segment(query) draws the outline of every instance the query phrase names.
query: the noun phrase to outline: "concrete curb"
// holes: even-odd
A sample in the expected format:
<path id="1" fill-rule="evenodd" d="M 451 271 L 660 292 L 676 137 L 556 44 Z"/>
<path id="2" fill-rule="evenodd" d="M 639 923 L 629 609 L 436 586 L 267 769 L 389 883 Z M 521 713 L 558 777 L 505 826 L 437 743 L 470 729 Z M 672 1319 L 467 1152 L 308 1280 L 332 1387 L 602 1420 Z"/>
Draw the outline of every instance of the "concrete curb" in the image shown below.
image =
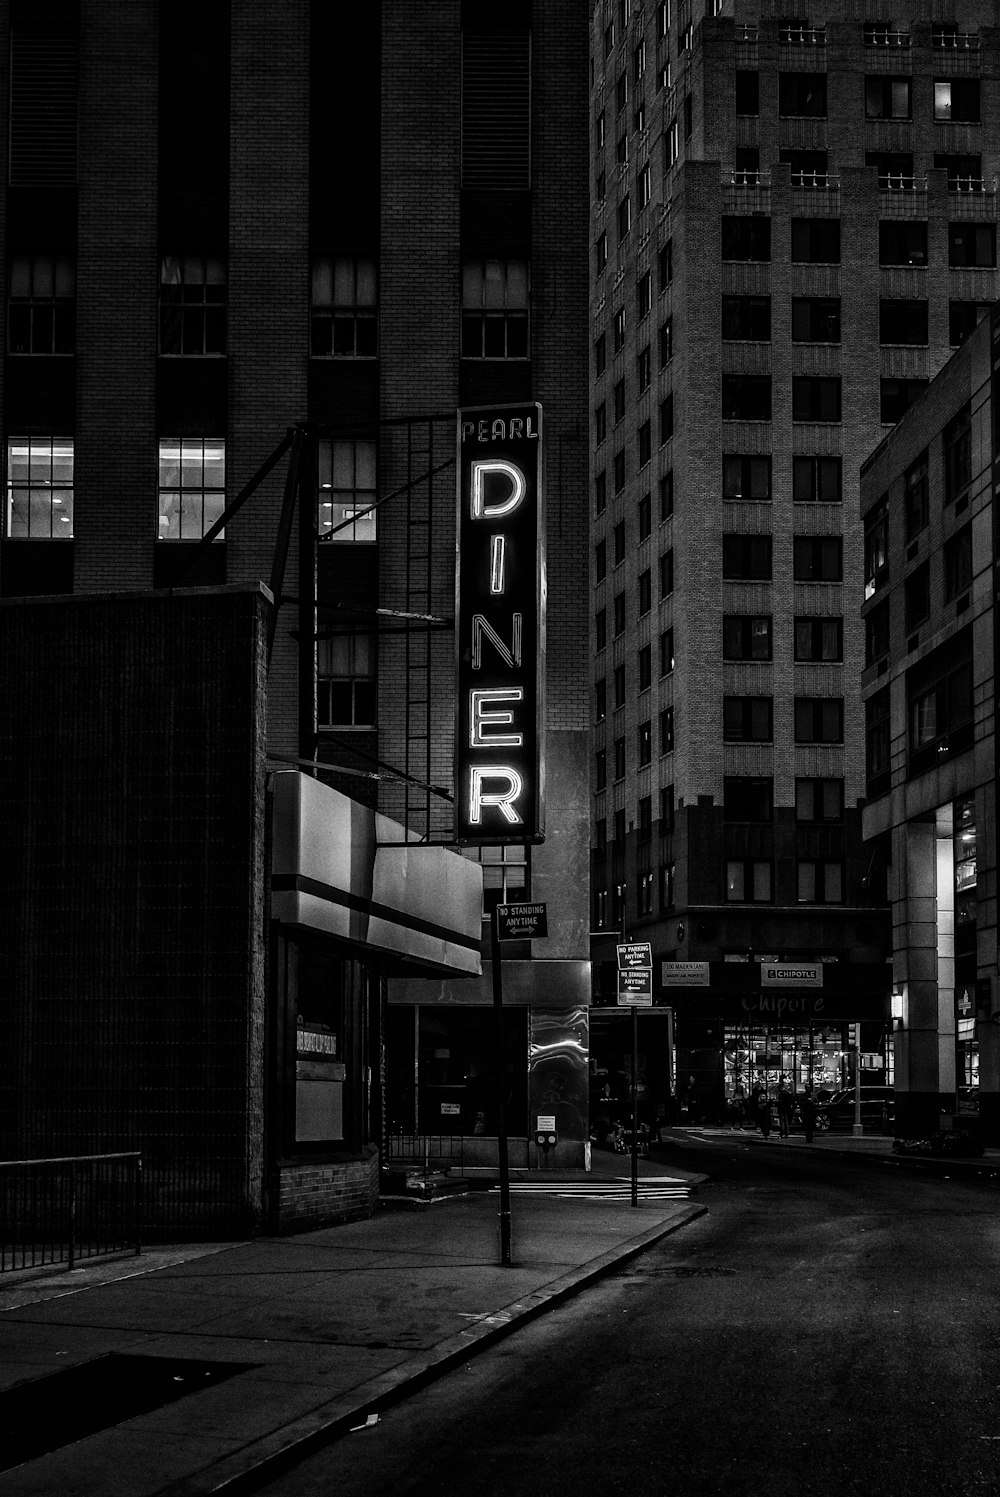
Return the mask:
<path id="1" fill-rule="evenodd" d="M 438 1343 L 435 1347 L 358 1386 L 350 1393 L 322 1405 L 201 1472 L 157 1490 L 153 1497 L 205 1497 L 218 1492 L 230 1497 L 255 1490 L 295 1463 L 332 1443 L 367 1418 L 439 1378 L 521 1326 L 547 1312 L 663 1238 L 707 1213 L 705 1205 L 689 1205 L 681 1212 L 565 1274 L 531 1294 L 509 1304 L 482 1321 Z"/>

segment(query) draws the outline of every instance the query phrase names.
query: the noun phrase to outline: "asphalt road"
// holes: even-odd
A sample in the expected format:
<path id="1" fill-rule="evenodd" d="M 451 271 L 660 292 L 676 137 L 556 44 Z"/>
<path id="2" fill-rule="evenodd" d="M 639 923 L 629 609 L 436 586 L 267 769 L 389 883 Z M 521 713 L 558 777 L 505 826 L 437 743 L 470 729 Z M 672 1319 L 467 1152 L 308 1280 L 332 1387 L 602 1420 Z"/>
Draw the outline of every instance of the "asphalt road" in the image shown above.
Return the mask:
<path id="1" fill-rule="evenodd" d="M 423 1497 L 610 1497 L 614 1494 L 745 1497 L 957 1497 L 1000 1492 L 1000 1196 L 997 1184 L 921 1176 L 867 1162 L 720 1134 L 702 1148 L 693 1139 L 665 1158 L 713 1177 L 697 1194 L 710 1213 L 597 1285 L 380 1417 L 378 1424 L 346 1437 L 265 1488 L 269 1494 Z"/>

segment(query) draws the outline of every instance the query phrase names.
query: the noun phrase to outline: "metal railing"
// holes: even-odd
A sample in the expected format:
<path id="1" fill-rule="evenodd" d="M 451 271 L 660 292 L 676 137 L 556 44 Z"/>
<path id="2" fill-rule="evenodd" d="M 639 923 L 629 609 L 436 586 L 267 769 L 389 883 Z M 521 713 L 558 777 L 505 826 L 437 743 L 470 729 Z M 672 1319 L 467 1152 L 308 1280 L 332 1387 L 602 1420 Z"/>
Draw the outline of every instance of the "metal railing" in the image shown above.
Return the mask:
<path id="1" fill-rule="evenodd" d="M 80 1260 L 130 1251 L 140 1255 L 142 1222 L 142 1157 L 139 1151 L 36 1159 L 0 1161 L 0 1272 L 66 1263 L 71 1270 Z"/>
<path id="2" fill-rule="evenodd" d="M 396 1165 L 405 1164 L 422 1167 L 425 1173 L 444 1164 L 461 1168 L 464 1162 L 465 1137 L 460 1134 L 425 1134 L 390 1132 L 387 1138 L 387 1163 Z"/>

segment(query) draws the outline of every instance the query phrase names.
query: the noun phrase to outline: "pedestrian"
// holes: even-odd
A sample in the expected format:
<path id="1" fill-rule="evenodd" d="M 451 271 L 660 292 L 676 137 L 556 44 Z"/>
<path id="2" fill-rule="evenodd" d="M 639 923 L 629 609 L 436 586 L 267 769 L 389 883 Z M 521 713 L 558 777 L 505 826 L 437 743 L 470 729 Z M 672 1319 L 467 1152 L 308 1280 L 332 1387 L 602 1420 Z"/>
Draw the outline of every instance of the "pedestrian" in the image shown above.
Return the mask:
<path id="1" fill-rule="evenodd" d="M 765 1089 L 759 1083 L 754 1087 L 751 1097 L 750 1111 L 752 1120 L 756 1123 L 765 1139 L 769 1137 L 771 1126 L 771 1101 Z"/>
<path id="2" fill-rule="evenodd" d="M 799 1103 L 799 1110 L 803 1125 L 806 1143 L 812 1143 L 817 1117 L 817 1103 L 811 1087 L 806 1089 Z"/>
<path id="3" fill-rule="evenodd" d="M 778 1120 L 779 1136 L 786 1139 L 790 1133 L 790 1124 L 794 1108 L 794 1098 L 783 1081 L 778 1090 L 776 1098 L 776 1107 Z"/>

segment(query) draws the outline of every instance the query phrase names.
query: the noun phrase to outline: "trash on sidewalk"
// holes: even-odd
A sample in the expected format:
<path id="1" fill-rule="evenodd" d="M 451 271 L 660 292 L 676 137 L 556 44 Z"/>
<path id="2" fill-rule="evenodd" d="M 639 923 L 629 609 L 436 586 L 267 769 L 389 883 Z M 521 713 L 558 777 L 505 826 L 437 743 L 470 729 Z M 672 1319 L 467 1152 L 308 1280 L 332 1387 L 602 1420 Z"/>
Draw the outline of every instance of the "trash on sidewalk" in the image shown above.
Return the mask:
<path id="1" fill-rule="evenodd" d="M 364 1424 L 350 1428 L 349 1432 L 358 1432 L 374 1426 L 379 1423 L 379 1416 L 376 1412 L 368 1415 Z"/>

